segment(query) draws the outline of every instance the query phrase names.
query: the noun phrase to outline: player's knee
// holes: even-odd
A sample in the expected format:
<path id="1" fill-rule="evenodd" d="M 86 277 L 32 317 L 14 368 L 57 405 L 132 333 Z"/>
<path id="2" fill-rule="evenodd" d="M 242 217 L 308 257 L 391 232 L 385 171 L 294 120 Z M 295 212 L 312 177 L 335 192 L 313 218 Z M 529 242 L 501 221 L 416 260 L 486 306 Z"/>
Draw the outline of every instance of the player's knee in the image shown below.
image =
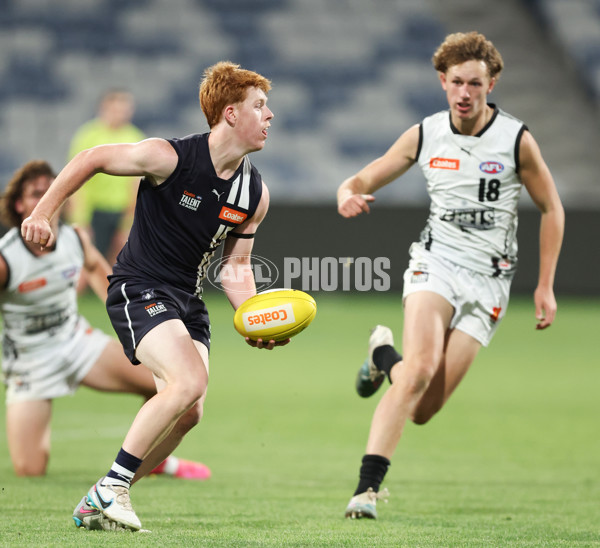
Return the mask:
<path id="1" fill-rule="evenodd" d="M 30 477 L 45 476 L 47 469 L 47 459 L 42 458 L 34 461 L 25 459 L 13 462 L 14 471 L 16 476 L 23 477 Z"/>
<path id="2" fill-rule="evenodd" d="M 440 409 L 436 407 L 427 407 L 425 408 L 418 408 L 415 412 L 411 418 L 412 422 L 417 425 L 424 425 L 430 421 L 433 417 Z"/>
<path id="3" fill-rule="evenodd" d="M 178 398 L 182 408 L 187 412 L 192 410 L 203 396 L 205 394 L 207 386 L 205 381 L 201 379 L 188 379 L 184 382 L 182 382 L 177 386 Z"/>
<path id="4" fill-rule="evenodd" d="M 435 368 L 427 362 L 423 362 L 419 363 L 416 363 L 411 367 L 410 372 L 406 381 L 406 390 L 411 394 L 415 396 L 419 396 L 425 393 L 430 384 L 435 372 Z"/>

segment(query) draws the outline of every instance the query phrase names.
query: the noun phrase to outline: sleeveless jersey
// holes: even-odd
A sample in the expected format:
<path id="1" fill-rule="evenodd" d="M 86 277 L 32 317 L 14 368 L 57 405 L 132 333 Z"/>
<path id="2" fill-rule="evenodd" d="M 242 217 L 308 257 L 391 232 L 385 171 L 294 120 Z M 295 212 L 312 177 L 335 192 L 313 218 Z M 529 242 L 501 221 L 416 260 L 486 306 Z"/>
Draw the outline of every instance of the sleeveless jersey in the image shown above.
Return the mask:
<path id="1" fill-rule="evenodd" d="M 127 242 L 117 258 L 113 277 L 152 280 L 170 285 L 201 297 L 202 290 L 201 285 L 211 258 L 230 231 L 254 215 L 262 194 L 262 178 L 246 156 L 234 175 L 228 181 L 217 177 L 209 152 L 207 133 L 190 135 L 184 138 L 168 140 L 178 154 L 179 160 L 176 168 L 166 181 L 155 187 L 145 180 L 141 181 L 138 193 L 133 225 Z"/>
<path id="2" fill-rule="evenodd" d="M 41 349 L 60 344 L 70 339 L 77 325 L 78 320 L 76 287 L 84 258 L 83 248 L 76 232 L 71 226 L 61 224 L 57 236 L 55 250 L 37 257 L 24 245 L 19 228 L 12 228 L 0 241 L 0 252 L 8 267 L 8 277 L 7 286 L 0 293 L 0 311 L 2 315 L 3 333 L 3 351 L 6 356 L 13 352 L 21 354 L 34 353 Z"/>
<path id="3" fill-rule="evenodd" d="M 496 276 L 512 276 L 517 266 L 517 207 L 522 185 L 518 175 L 519 163 L 519 146 L 522 134 L 526 127 L 522 122 L 490 104 L 495 109 L 489 123 L 475 136 L 461 135 L 451 122 L 449 111 L 442 111 L 424 119 L 420 127 L 420 139 L 417 160 L 427 180 L 427 189 L 431 199 L 430 212 L 426 226 L 421 235 L 420 242 L 427 249 L 457 264 L 485 274 Z"/>

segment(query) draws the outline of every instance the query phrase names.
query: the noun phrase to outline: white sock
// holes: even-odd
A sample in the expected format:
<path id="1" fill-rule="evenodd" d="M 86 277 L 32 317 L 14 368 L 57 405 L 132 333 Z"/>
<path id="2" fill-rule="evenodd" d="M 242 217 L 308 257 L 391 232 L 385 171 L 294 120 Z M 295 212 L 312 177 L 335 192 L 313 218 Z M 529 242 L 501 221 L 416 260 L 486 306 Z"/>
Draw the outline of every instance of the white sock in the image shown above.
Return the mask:
<path id="1" fill-rule="evenodd" d="M 176 472 L 178 468 L 179 464 L 179 460 L 177 457 L 170 455 L 172 456 L 167 457 L 165 464 L 164 473 L 170 475 L 174 475 Z"/>

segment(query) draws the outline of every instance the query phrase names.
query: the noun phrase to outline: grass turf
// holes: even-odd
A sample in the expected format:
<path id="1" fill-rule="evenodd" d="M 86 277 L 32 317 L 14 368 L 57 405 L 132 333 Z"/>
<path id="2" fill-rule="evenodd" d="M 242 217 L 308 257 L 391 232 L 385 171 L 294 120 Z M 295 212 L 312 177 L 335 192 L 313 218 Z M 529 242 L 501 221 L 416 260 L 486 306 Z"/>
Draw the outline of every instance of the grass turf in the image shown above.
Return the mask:
<path id="1" fill-rule="evenodd" d="M 385 482 L 391 493 L 389 504 L 378 504 L 379 520 L 345 520 L 342 514 L 355 485 L 373 410 L 380 396 L 360 400 L 353 391 L 354 376 L 365 355 L 368 330 L 375 322 L 390 325 L 399 336 L 402 318 L 399 295 L 316 295 L 319 310 L 313 324 L 286 347 L 270 353 L 248 348 L 232 328 L 232 312 L 223 295 L 212 293 L 207 296 L 213 327 L 210 385 L 204 419 L 175 452 L 179 457 L 204 461 L 212 468 L 213 478 L 203 483 L 156 477 L 143 480 L 132 490 L 133 505 L 150 534 L 92 532 L 75 529 L 70 518 L 72 509 L 94 481 L 108 469 L 141 401 L 134 396 L 102 394 L 86 389 L 54 402 L 52 459 L 45 478 L 14 478 L 5 439 L 4 406 L 0 408 L 0 546 L 260 546 L 600 546 L 599 407 L 597 393 L 600 382 L 597 348 L 599 299 L 561 299 L 557 322 L 547 332 L 536 332 L 532 300 L 514 297 L 505 320 L 489 349 L 484 349 L 446 408 L 427 427 L 408 425 Z M 103 308 L 90 296 L 81 301 L 82 311 L 94 325 L 111 330 Z"/>

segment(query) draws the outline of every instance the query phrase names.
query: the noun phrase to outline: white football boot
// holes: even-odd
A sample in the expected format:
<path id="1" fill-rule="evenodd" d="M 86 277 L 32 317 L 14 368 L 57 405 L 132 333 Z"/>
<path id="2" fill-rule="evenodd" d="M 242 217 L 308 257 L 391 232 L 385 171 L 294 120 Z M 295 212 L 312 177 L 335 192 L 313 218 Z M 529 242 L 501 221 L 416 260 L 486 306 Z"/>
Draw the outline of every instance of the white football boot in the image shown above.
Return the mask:
<path id="1" fill-rule="evenodd" d="M 101 512 L 94 507 L 89 505 L 87 501 L 87 496 L 84 496 L 75 508 L 73 512 L 73 519 L 77 528 L 84 528 L 90 530 L 104 530 L 104 522 L 108 522 Z"/>
<path id="2" fill-rule="evenodd" d="M 389 492 L 386 488 L 377 493 L 370 486 L 367 491 L 359 494 L 352 497 L 346 509 L 345 514 L 345 518 L 357 519 L 366 518 L 373 519 L 377 519 L 376 502 L 380 499 L 387 503 L 388 501 Z"/>
<path id="3" fill-rule="evenodd" d="M 358 394 L 362 397 L 368 397 L 374 394 L 382 384 L 385 379 L 385 373 L 376 367 L 373 361 L 373 353 L 377 347 L 385 345 L 394 345 L 393 336 L 391 329 L 382 325 L 377 325 L 371 330 L 371 334 L 369 339 L 368 356 L 359 370 L 356 380 L 356 389 Z"/>
<path id="4" fill-rule="evenodd" d="M 141 523 L 134 511 L 131 504 L 128 488 L 122 486 L 112 485 L 102 485 L 103 477 L 89 490 L 87 497 L 89 504 L 100 511 L 104 516 L 120 525 L 132 530 L 137 531 L 141 529 Z"/>

